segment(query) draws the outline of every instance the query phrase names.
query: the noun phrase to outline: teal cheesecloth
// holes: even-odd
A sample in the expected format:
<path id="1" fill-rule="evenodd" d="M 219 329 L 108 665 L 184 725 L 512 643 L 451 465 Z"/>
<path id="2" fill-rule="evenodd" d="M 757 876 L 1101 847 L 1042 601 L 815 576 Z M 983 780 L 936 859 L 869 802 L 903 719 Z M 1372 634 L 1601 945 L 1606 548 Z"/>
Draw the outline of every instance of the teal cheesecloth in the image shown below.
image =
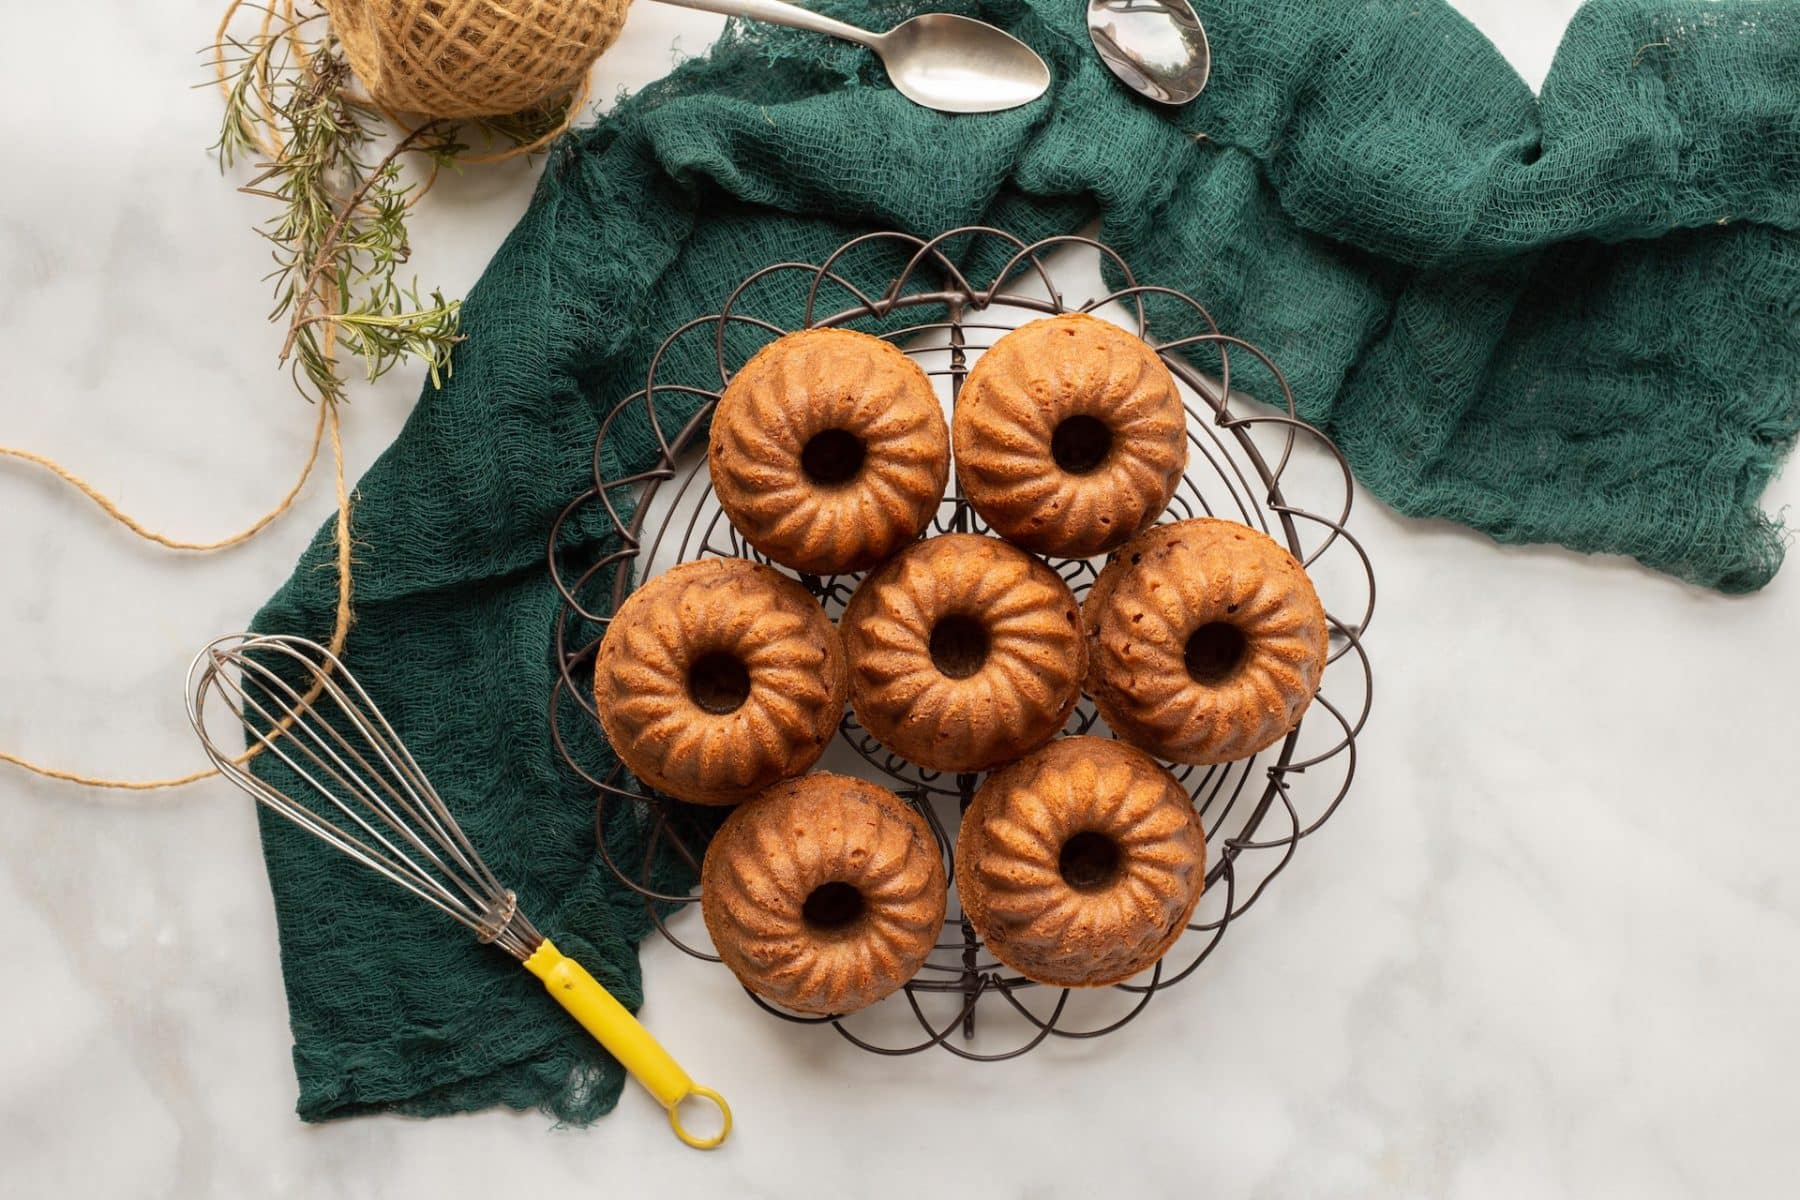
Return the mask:
<path id="1" fill-rule="evenodd" d="M 424 393 L 405 430 L 356 488 L 356 612 L 346 659 L 533 919 L 632 1007 L 642 999 L 635 949 L 649 917 L 595 859 L 593 796 L 553 753 L 546 717 L 557 594 L 544 569 L 553 518 L 587 483 L 599 417 L 643 381 L 648 355 L 676 325 L 716 308 L 740 278 L 777 260 L 816 261 L 857 232 L 891 228 L 924 235 L 979 222 L 1032 238 L 1097 226 L 1140 276 L 1198 296 L 1225 329 L 1268 350 L 1293 385 L 1300 413 L 1334 436 L 1369 492 L 1402 513 L 1461 521 L 1498 539 L 1621 554 L 1701 587 L 1744 593 L 1767 583 L 1782 559 L 1783 533 L 1757 502 L 1800 425 L 1800 6 L 1750 0 L 1595 0 L 1576 15 L 1540 93 L 1534 96 L 1489 42 L 1440 0 L 1199 0 L 1216 59 L 1210 88 L 1173 112 L 1142 103 L 1110 77 L 1087 42 L 1082 0 L 1001 0 L 945 6 L 999 22 L 1044 54 L 1055 76 L 1048 97 L 1010 113 L 950 118 L 899 98 L 867 52 L 813 35 L 731 26 L 716 48 L 555 145 L 532 203 L 467 299 L 452 378 Z M 265 820 L 264 846 L 277 908 L 303 1118 L 391 1109 L 427 1115 L 505 1103 L 587 1122 L 616 1103 L 623 1073 L 522 971 L 451 923 L 288 828 Z M 327 636 L 337 585 L 328 528 L 256 620 L 257 629 Z M 648 431 L 625 422 L 606 448 L 610 466 L 627 471 L 650 461 Z M 586 518 L 567 529 L 568 553 L 589 560 L 608 549 L 608 527 Z M 596 729 L 570 725 L 575 750 L 598 771 L 610 761 Z M 832 7 L 878 27 L 911 9 Z M 638 833 L 622 822 L 607 834 L 627 856 Z M 254 767 L 281 787 L 294 785 L 266 755 Z M 659 881 L 677 889 L 688 881 L 668 864 Z"/>

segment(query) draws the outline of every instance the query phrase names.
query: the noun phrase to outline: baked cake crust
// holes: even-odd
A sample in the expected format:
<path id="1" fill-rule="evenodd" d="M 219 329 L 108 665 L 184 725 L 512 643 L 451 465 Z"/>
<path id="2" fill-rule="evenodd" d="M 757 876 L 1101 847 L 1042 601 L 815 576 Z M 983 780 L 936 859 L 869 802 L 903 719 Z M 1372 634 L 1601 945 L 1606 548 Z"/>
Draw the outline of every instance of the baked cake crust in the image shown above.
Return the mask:
<path id="1" fill-rule="evenodd" d="M 1100 574 L 1083 605 L 1083 624 L 1090 651 L 1089 693 L 1111 730 L 1163 760 L 1196 764 L 1220 763 L 1250 756 L 1281 739 L 1297 725 L 1319 687 L 1328 652 L 1328 622 L 1317 594 L 1299 561 L 1265 534 L 1235 522 L 1201 517 L 1154 528 L 1122 548 Z"/>
<path id="2" fill-rule="evenodd" d="M 1029 323 L 1003 337 L 976 361 L 959 395 L 953 419 L 953 437 L 959 482 L 971 504 L 996 534 L 1032 551 L 1058 557 L 1092 557 L 1117 547 L 1157 519 L 1173 495 L 1187 463 L 1186 414 L 1172 376 L 1157 354 L 1143 341 L 1115 325 L 1084 314 L 1068 314 Z"/>
<path id="3" fill-rule="evenodd" d="M 791 333 L 762 348 L 728 383 L 712 419 L 708 465 L 720 506 L 751 545 L 774 561 L 803 572 L 819 574 L 854 572 L 877 565 L 916 537 L 935 516 L 949 476 L 949 438 L 942 407 L 925 372 L 887 341 L 851 330 L 823 329 Z"/>
<path id="4" fill-rule="evenodd" d="M 702 868 L 702 911 L 718 954 L 747 988 L 765 999 L 801 1013 L 838 1014 L 856 1011 L 889 995 L 912 977 L 929 955 L 943 927 L 948 887 L 940 852 L 924 819 L 889 790 L 852 777 L 820 773 L 780 783 L 732 812 L 709 846 Z"/>
<path id="5" fill-rule="evenodd" d="M 997 539 L 970 534 L 947 534 L 916 543 L 865 579 L 852 597 L 840 623 L 851 667 L 851 703 L 859 723 L 884 745 L 905 759 L 937 771 L 979 771 L 1018 757 L 1055 736 L 1078 703 L 1087 659 L 1075 599 L 1062 578 L 1039 560 Z"/>
<path id="6" fill-rule="evenodd" d="M 992 955 L 1036 982 L 1067 987 L 1103 986 L 1124 980 L 1153 965 L 1181 935 L 1202 893 L 1205 876 L 1205 837 L 1189 796 L 1172 775 L 1141 751 L 1114 740 L 1084 736 L 1061 739 L 988 777 L 964 815 L 957 847 L 957 886 L 964 910 Z"/>
<path id="7" fill-rule="evenodd" d="M 847 664 L 840 637 L 822 608 L 798 583 L 767 566 L 738 558 L 710 558 L 679 565 L 648 581 L 630 595 L 609 624 L 598 653 L 595 676 L 595 706 L 608 739 L 624 764 L 644 782 L 668 795 L 703 804 L 736 804 L 780 779 L 805 771 L 817 760 L 841 720 L 847 692 Z"/>

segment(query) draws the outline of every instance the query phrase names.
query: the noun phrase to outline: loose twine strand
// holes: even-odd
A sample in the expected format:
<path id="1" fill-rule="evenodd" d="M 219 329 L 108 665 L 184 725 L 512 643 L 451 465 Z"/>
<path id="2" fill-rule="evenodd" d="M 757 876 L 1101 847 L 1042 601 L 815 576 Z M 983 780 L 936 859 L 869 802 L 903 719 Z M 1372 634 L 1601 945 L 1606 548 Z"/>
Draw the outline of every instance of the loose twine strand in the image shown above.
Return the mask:
<path id="1" fill-rule="evenodd" d="M 213 541 L 195 541 L 178 538 L 149 528 L 130 515 L 88 481 L 49 457 L 24 449 L 0 445 L 0 454 L 41 467 L 83 493 L 109 517 L 139 537 L 172 550 L 203 553 L 231 548 L 250 540 L 276 520 L 292 506 L 314 469 L 334 404 L 322 403 L 306 457 L 298 477 L 276 505 L 242 530 Z"/>
<path id="2" fill-rule="evenodd" d="M 338 581 L 334 626 L 327 645 L 334 659 L 341 654 L 354 621 L 351 522 L 352 500 L 346 483 L 340 415 L 336 401 L 326 396 L 319 403 L 319 414 L 300 474 L 275 506 L 238 532 L 208 542 L 177 537 L 153 529 L 127 513 L 89 481 L 51 457 L 20 448 L 0 444 L 0 455 L 38 466 L 85 495 L 112 520 L 138 537 L 176 552 L 209 553 L 237 547 L 256 537 L 292 508 L 317 465 L 320 450 L 328 435 L 332 457 L 337 512 L 334 527 L 335 564 Z M 96 789 L 141 792 L 179 788 L 219 774 L 215 767 L 167 778 L 145 779 L 112 778 L 52 766 L 0 749 L 0 761 L 44 778 Z M 303 70 L 311 56 L 299 31 L 307 19 L 295 16 L 295 0 L 280 0 L 280 5 L 262 5 L 257 35 L 266 42 L 279 15 L 294 64 Z M 538 151 L 565 131 L 585 104 L 590 84 L 584 79 L 559 123 L 536 140 L 496 152 L 461 157 L 459 161 L 472 164 L 497 163 Z M 263 119 L 260 126 L 247 131 L 258 148 L 271 158 L 279 157 L 282 149 L 267 132 L 276 126 L 277 112 L 268 74 L 259 73 L 254 88 Z M 216 29 L 212 50 L 216 81 L 222 93 L 229 95 L 230 85 L 225 53 L 230 25 L 247 0 L 230 0 Z M 335 285 L 328 277 L 318 280 L 325 305 L 324 347 L 327 358 L 335 347 Z M 377 109 L 409 141 L 423 129 L 364 96 L 354 100 Z M 440 171 L 435 161 L 426 179 L 405 202 L 411 207 L 435 184 Z M 322 679 L 301 698 L 298 708 L 303 710 L 322 692 Z M 233 760 L 241 765 L 262 749 L 261 743 Z M 289 718 L 276 725 L 276 733 L 292 724 Z"/>
<path id="3" fill-rule="evenodd" d="M 322 435 L 328 434 L 333 457 L 337 512 L 334 535 L 338 589 L 334 628 L 328 644 L 334 657 L 341 652 L 353 621 L 350 524 L 351 502 L 345 476 L 340 417 L 335 402 L 323 401 L 320 405 L 320 417 L 304 470 L 279 505 L 246 530 L 212 543 L 197 543 L 171 538 L 148 529 L 119 510 L 87 482 L 40 456 L 0 447 L 0 451 L 44 466 L 87 494 L 113 518 L 139 536 L 176 550 L 209 551 L 240 544 L 257 534 L 291 506 L 315 465 Z M 214 767 L 179 776 L 149 780 L 109 778 L 42 764 L 0 749 L 0 761 L 42 777 L 97 789 L 141 792 L 181 787 L 219 774 Z M 319 683 L 300 702 L 301 709 L 315 699 L 323 686 Z M 233 761 L 245 763 L 262 749 L 260 744 Z M 276 729 L 285 729 L 290 722 L 284 720 Z"/>

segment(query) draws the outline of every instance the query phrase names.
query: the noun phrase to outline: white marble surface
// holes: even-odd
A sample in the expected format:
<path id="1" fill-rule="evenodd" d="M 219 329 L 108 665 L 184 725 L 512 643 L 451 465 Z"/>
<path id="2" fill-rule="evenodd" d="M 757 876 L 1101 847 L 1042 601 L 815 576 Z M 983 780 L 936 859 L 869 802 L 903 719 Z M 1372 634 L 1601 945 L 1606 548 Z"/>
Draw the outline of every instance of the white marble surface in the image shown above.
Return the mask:
<path id="1" fill-rule="evenodd" d="M 1725 600 L 1616 561 L 1506 548 L 1444 524 L 1401 521 L 1364 499 L 1358 527 L 1381 572 L 1381 604 L 1371 641 L 1381 682 L 1356 794 L 1194 982 L 1105 1043 L 1060 1045 L 1002 1067 L 972 1067 L 938 1055 L 882 1061 L 750 1011 L 724 973 L 654 945 L 645 954 L 654 1027 L 739 1105 L 739 1136 L 717 1156 L 681 1151 L 637 1094 L 589 1132 L 553 1131 L 541 1116 L 494 1113 L 432 1122 L 371 1118 L 314 1129 L 296 1122 L 272 919 L 247 802 L 222 784 L 139 798 L 103 797 L 0 770 L 0 1196 L 499 1195 L 509 1192 L 797 1197 L 886 1194 L 1551 1197 L 1791 1196 L 1800 1046 L 1800 890 L 1792 871 L 1800 745 L 1792 733 L 1800 658 L 1800 567 L 1754 598 Z M 217 2 L 10 6 L 0 53 L 1 440 L 58 455 L 150 522 L 193 534 L 232 529 L 265 507 L 298 460 L 311 419 L 274 369 L 252 202 L 233 193 L 203 153 L 216 125 L 216 96 L 193 87 Z M 251 547 L 214 560 L 184 560 L 140 546 L 46 477 L 0 461 L 0 746 L 55 762 L 122 774 L 179 772 L 197 765 L 176 692 L 188 651 L 241 619 L 283 576 L 331 499 L 315 482 L 298 513 Z M 460 293 L 528 199 L 531 170 L 516 164 L 452 180 L 420 212 L 416 264 L 423 279 Z M 712 37 L 717 20 L 643 3 L 599 72 L 598 94 L 643 82 Z M 1542 78 L 1572 0 L 1460 0 L 1531 81 Z M 408 371 L 357 395 L 348 432 L 352 470 L 361 470 L 397 430 L 416 387 Z M 1792 472 L 1768 497 L 1777 509 L 1800 495 Z"/>

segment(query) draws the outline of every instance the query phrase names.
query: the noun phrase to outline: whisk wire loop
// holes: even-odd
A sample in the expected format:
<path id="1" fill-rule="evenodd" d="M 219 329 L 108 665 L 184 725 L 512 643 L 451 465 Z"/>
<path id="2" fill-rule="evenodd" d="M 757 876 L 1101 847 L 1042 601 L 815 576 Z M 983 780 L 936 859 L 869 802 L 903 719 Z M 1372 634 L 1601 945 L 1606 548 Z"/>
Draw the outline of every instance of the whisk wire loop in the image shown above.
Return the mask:
<path id="1" fill-rule="evenodd" d="M 522 961 L 543 938 L 518 910 L 516 898 L 488 868 L 387 719 L 335 656 L 315 642 L 291 636 L 235 635 L 212 642 L 196 659 L 189 675 L 188 711 L 212 763 L 267 807 L 416 895 Z M 213 691 L 223 696 L 247 732 L 254 750 L 272 755 L 288 766 L 322 803 L 304 804 L 247 770 L 247 758 L 223 751 L 206 730 L 206 701 Z M 299 668 L 300 687 L 276 669 L 283 665 Z"/>

